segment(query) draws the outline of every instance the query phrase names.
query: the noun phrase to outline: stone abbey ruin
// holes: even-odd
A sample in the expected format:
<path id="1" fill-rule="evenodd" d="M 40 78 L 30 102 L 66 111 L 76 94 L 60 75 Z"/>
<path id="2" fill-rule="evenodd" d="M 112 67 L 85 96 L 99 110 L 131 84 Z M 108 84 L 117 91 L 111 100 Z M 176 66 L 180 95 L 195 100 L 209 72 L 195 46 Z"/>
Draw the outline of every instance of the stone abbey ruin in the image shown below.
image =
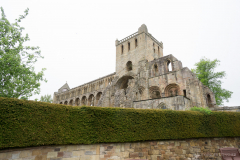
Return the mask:
<path id="1" fill-rule="evenodd" d="M 67 83 L 62 86 L 58 91 L 54 93 L 53 99 L 53 103 L 77 106 L 88 105 L 88 106 L 111 107 L 133 108 L 154 109 L 159 109 L 186 110 L 193 106 L 204 107 L 214 107 L 216 104 L 214 93 L 207 87 L 202 84 L 191 70 L 186 67 L 182 67 L 182 63 L 172 55 L 163 56 L 163 43 L 155 39 L 149 32 L 145 24 L 144 24 L 137 30 L 139 31 L 121 40 L 115 40 L 116 50 L 116 72 L 77 87 L 70 89 Z"/>

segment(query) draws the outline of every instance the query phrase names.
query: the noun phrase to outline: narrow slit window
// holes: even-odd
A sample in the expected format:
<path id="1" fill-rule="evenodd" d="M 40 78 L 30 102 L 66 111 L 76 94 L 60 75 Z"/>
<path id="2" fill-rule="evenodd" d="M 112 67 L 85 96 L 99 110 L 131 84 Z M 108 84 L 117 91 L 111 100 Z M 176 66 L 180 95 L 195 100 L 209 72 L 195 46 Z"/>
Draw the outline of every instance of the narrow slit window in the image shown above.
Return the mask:
<path id="1" fill-rule="evenodd" d="M 124 46 L 122 44 L 121 48 L 121 52 L 123 55 Z"/>
<path id="2" fill-rule="evenodd" d="M 135 49 L 138 45 L 138 42 L 136 38 L 135 41 Z"/>
<path id="3" fill-rule="evenodd" d="M 184 96 L 185 98 L 186 96 L 186 90 L 183 90 Z"/>
<path id="4" fill-rule="evenodd" d="M 130 51 L 130 42 L 128 42 L 128 51 Z"/>

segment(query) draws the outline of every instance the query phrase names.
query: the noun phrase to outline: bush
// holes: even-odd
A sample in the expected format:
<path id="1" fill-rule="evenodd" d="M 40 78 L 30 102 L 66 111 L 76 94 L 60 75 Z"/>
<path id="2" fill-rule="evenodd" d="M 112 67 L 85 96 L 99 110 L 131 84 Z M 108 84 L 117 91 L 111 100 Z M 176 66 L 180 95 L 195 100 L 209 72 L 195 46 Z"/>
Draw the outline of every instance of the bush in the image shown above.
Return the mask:
<path id="1" fill-rule="evenodd" d="M 200 112 L 190 111 L 181 111 L 146 109 L 127 109 L 119 108 L 97 107 L 77 107 L 41 102 L 23 100 L 8 98 L 0 98 L 0 149 L 16 147 L 25 147 L 45 145 L 83 144 L 103 143 L 122 142 L 127 142 L 170 139 L 184 139 L 191 138 L 214 137 L 236 137 L 240 136 L 240 113 L 234 112 L 213 112 L 209 115 Z"/>
<path id="2" fill-rule="evenodd" d="M 190 109 L 192 111 L 197 111 L 208 114 L 211 114 L 212 112 L 209 108 L 197 107 L 195 106 Z"/>

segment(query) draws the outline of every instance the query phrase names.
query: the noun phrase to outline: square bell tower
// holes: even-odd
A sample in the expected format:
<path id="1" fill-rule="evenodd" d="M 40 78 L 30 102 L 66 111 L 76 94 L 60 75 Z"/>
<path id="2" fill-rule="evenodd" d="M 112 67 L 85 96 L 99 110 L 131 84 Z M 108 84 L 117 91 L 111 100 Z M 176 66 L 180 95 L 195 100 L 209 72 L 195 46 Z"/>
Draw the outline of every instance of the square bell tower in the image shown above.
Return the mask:
<path id="1" fill-rule="evenodd" d="M 133 74 L 136 74 L 137 72 L 139 62 L 145 60 L 150 61 L 163 57 L 163 43 L 156 40 L 148 31 L 147 26 L 144 24 L 139 27 L 138 31 L 127 37 L 119 41 L 118 38 L 115 42 L 116 48 L 116 75 L 121 77 L 122 76 L 128 74 L 129 72 L 133 72 Z"/>

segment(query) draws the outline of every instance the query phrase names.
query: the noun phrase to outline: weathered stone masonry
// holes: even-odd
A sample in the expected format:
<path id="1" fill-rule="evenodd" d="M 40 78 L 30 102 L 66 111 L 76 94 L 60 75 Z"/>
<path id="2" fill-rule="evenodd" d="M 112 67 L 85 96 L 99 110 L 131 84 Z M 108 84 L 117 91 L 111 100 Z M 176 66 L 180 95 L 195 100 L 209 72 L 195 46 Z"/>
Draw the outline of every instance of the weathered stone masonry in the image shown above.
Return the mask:
<path id="1" fill-rule="evenodd" d="M 116 72 L 88 83 L 71 89 L 69 87 L 67 83 L 59 89 L 54 95 L 53 103 L 57 103 L 62 104 L 78 106 L 83 105 L 107 107 L 140 108 L 156 108 L 180 110 L 186 110 L 193 106 L 206 107 L 214 107 L 216 104 L 215 97 L 212 91 L 198 80 L 195 74 L 190 71 L 187 67 L 182 67 L 182 63 L 172 55 L 163 56 L 163 43 L 156 40 L 148 31 L 147 27 L 143 24 L 138 30 L 139 31 L 121 40 L 115 40 L 116 50 Z"/>
<path id="2" fill-rule="evenodd" d="M 205 159 L 221 160 L 221 157 L 219 153 L 219 148 L 232 147 L 239 148 L 240 144 L 240 137 L 236 138 L 202 138 L 198 139 L 176 140 L 156 141 L 124 143 L 108 143 L 88 145 L 72 145 L 50 146 L 46 146 L 26 148 L 3 150 L 0 151 L 0 160 L 118 160 L 137 159 L 160 160 L 166 159 L 167 160 L 207 160 Z"/>

